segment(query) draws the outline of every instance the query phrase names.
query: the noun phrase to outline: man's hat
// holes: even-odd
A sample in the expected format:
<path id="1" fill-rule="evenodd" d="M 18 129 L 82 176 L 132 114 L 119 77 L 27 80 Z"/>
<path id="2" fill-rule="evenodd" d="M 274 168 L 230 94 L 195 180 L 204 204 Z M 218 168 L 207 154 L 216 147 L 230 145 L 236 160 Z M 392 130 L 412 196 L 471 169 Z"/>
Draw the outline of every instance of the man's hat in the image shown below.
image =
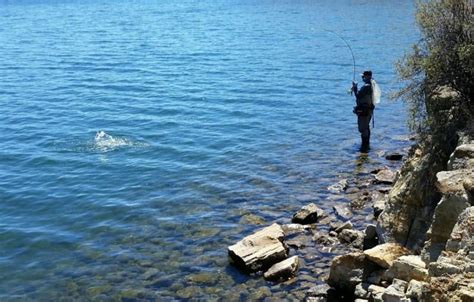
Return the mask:
<path id="1" fill-rule="evenodd" d="M 361 75 L 363 76 L 372 77 L 372 71 L 368 70 L 364 71 L 363 72 Z"/>

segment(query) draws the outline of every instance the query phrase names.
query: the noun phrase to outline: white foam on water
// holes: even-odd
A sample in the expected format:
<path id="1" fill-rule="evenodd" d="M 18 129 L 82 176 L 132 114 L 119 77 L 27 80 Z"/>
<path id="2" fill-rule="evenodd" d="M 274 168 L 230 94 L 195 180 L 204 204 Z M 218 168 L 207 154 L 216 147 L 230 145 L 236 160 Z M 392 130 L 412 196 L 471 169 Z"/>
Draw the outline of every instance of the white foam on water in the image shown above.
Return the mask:
<path id="1" fill-rule="evenodd" d="M 120 148 L 133 147 L 144 147 L 147 145 L 144 143 L 134 142 L 128 139 L 120 137 L 115 137 L 109 134 L 102 130 L 100 130 L 95 135 L 93 147 L 94 151 L 105 152 L 109 152 Z"/>

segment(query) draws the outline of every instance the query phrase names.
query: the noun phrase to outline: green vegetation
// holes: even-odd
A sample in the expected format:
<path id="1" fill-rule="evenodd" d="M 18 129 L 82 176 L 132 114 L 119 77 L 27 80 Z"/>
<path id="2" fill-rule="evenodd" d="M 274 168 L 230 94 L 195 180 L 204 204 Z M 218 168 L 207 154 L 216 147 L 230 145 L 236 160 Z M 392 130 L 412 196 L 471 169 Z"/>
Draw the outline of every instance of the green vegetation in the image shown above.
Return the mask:
<path id="1" fill-rule="evenodd" d="M 411 129 L 428 136 L 441 134 L 445 137 L 464 127 L 473 120 L 474 111 L 472 99 L 474 87 L 473 79 L 474 65 L 474 47 L 473 43 L 474 25 L 473 19 L 474 8 L 471 0 L 433 0 L 429 1 L 418 1 L 416 18 L 421 34 L 421 38 L 413 47 L 410 53 L 397 63 L 397 69 L 400 79 L 407 85 L 395 95 L 407 102 L 411 114 L 410 123 Z M 444 98 L 439 96 L 441 91 L 444 91 L 444 96 L 451 96 Z"/>

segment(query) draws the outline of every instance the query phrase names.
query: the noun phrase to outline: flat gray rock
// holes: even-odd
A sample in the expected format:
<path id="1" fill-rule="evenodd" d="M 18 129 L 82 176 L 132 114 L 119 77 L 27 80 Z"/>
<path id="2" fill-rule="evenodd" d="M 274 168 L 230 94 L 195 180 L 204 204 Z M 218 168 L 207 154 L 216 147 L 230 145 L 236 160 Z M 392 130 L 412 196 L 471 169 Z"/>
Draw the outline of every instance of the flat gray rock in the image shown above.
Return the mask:
<path id="1" fill-rule="evenodd" d="M 267 280 L 275 281 L 282 280 L 280 281 L 287 280 L 294 277 L 298 269 L 299 265 L 299 261 L 298 256 L 294 256 L 287 259 L 277 263 L 272 266 L 269 270 L 264 273 L 264 278 Z"/>
<path id="2" fill-rule="evenodd" d="M 255 272 L 264 270 L 287 257 L 287 247 L 283 244 L 284 232 L 280 225 L 274 224 L 246 237 L 240 241 L 233 245 L 228 247 L 228 254 L 235 265 L 249 272 Z"/>
<path id="3" fill-rule="evenodd" d="M 384 170 L 380 170 L 375 176 L 376 181 L 379 183 L 390 184 L 394 183 L 396 177 L 396 173 L 393 171 L 389 169 L 382 169 Z"/>

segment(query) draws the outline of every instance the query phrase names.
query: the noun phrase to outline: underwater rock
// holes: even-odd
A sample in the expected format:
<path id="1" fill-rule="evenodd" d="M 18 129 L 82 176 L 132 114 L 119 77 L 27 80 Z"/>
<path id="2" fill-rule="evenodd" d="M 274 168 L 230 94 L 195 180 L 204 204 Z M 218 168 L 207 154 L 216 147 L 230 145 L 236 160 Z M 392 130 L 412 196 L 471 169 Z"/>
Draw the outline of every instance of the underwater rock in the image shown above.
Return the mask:
<path id="1" fill-rule="evenodd" d="M 345 220 L 347 220 L 351 218 L 352 216 L 352 212 L 347 206 L 341 205 L 334 205 L 333 208 L 336 214 Z"/>
<path id="2" fill-rule="evenodd" d="M 283 244 L 284 232 L 280 225 L 274 224 L 246 237 L 240 241 L 233 245 L 228 247 L 228 254 L 235 265 L 249 272 L 255 272 L 267 269 L 274 264 L 282 260 L 287 258 L 288 248 Z"/>

